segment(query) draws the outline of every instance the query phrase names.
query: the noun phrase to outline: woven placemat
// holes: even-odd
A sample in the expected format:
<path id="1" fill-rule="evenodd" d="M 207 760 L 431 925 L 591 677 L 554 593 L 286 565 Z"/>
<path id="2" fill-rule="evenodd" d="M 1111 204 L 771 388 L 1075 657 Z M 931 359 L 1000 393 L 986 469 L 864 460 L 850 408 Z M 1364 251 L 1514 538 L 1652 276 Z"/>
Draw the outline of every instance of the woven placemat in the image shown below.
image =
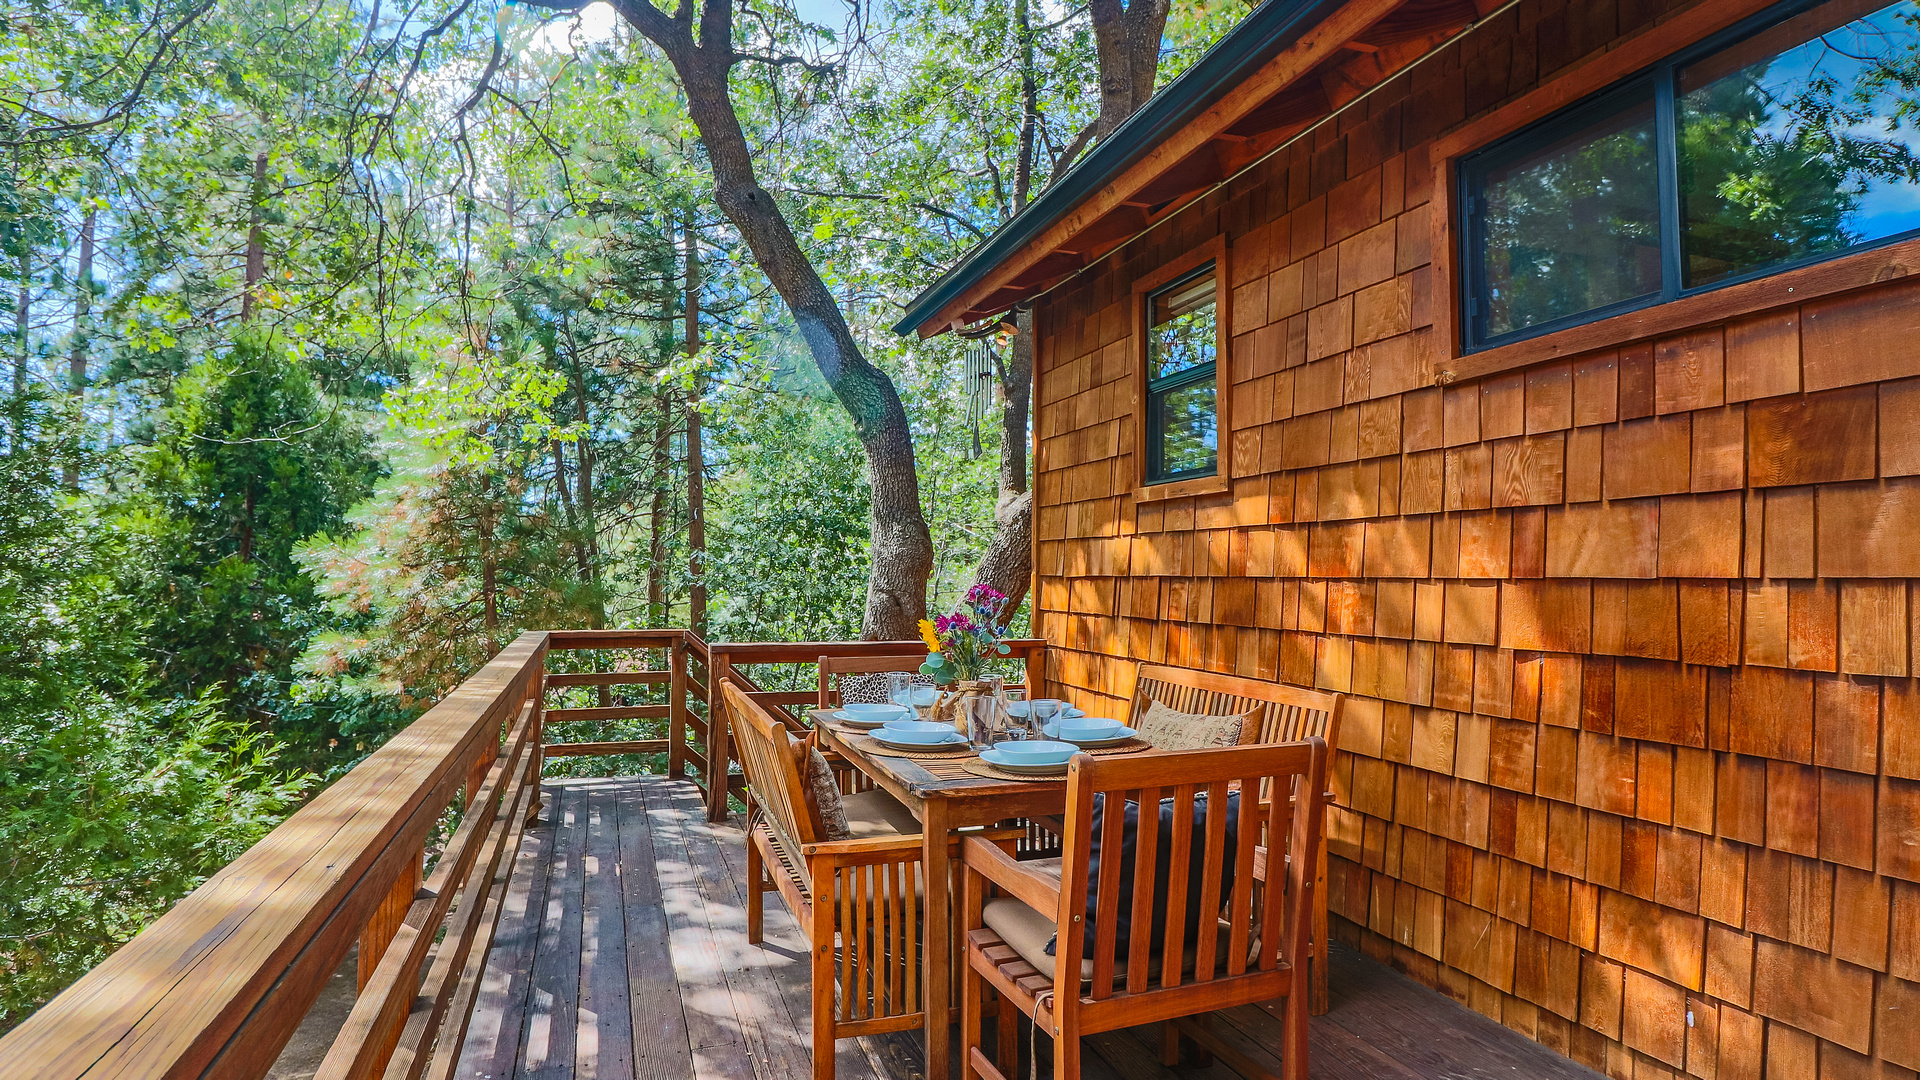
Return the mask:
<path id="1" fill-rule="evenodd" d="M 850 736 L 846 741 L 847 748 L 878 756 L 901 757 L 916 761 L 931 760 L 946 760 L 973 757 L 976 753 L 971 746 L 964 744 L 944 748 L 921 750 L 908 750 L 885 743 L 864 734 Z"/>
<path id="2" fill-rule="evenodd" d="M 960 768 L 968 773 L 989 778 L 1012 781 L 1043 783 L 1064 783 L 1066 775 L 1030 775 L 1006 771 L 977 758 L 960 762 Z"/>
<path id="3" fill-rule="evenodd" d="M 1137 737 L 1115 745 L 1091 748 L 1082 747 L 1080 751 L 1095 756 L 1110 756 L 1137 753 L 1152 749 L 1151 744 Z"/>

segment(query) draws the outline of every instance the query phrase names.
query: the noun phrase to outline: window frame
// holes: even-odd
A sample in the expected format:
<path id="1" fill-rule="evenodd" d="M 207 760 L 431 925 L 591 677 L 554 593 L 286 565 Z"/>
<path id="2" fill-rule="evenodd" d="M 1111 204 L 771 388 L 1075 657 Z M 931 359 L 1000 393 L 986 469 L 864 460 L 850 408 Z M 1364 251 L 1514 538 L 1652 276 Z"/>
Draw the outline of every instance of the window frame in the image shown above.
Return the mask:
<path id="1" fill-rule="evenodd" d="M 1463 226 L 1459 231 L 1460 289 L 1458 312 L 1462 355 L 1476 353 L 1688 297 L 1710 293 L 1758 279 L 1920 238 L 1920 227 L 1833 251 L 1815 253 L 1732 274 L 1702 285 L 1685 286 L 1682 193 L 1679 189 L 1679 74 L 1682 69 L 1744 39 L 1824 5 L 1830 0 L 1784 0 L 1680 49 L 1605 88 L 1463 155 L 1457 163 L 1453 188 L 1455 212 Z M 1489 293 L 1481 251 L 1486 226 L 1478 202 L 1489 162 L 1517 157 L 1553 141 L 1558 131 L 1620 113 L 1643 94 L 1650 94 L 1654 113 L 1661 282 L 1659 291 L 1494 336 L 1484 335 Z"/>
<path id="2" fill-rule="evenodd" d="M 1226 491 L 1231 483 L 1233 361 L 1231 354 L 1232 280 L 1227 237 L 1218 235 L 1134 280 L 1128 310 L 1129 380 L 1133 431 L 1131 478 L 1135 500 L 1167 499 Z M 1213 264 L 1216 346 L 1212 370 L 1215 386 L 1216 418 L 1216 465 L 1213 473 L 1152 480 L 1149 466 L 1154 418 L 1149 409 L 1153 388 L 1147 372 L 1149 299 L 1151 295 L 1207 266 Z M 1178 383 L 1184 372 L 1168 378 L 1166 383 Z"/>
<path id="3" fill-rule="evenodd" d="M 1814 0 L 1723 0 L 1697 3 L 1613 43 L 1507 103 L 1436 138 L 1425 156 L 1433 186 L 1429 221 L 1436 289 L 1435 330 L 1440 344 L 1433 382 L 1443 384 L 1509 371 L 1550 359 L 1564 358 L 1920 275 L 1920 236 L 1903 234 L 1835 252 L 1775 265 L 1668 295 L 1665 281 L 1678 282 L 1677 269 L 1663 265 L 1663 293 L 1624 309 L 1584 313 L 1570 324 L 1539 327 L 1491 342 L 1472 342 L 1466 323 L 1466 296 L 1475 258 L 1467 243 L 1459 165 L 1475 154 L 1671 64 L 1686 64 L 1780 20 L 1818 5 Z M 1663 234 L 1677 235 L 1678 193 L 1661 207 L 1677 220 L 1663 223 Z M 1668 183 L 1677 174 L 1663 169 Z"/>

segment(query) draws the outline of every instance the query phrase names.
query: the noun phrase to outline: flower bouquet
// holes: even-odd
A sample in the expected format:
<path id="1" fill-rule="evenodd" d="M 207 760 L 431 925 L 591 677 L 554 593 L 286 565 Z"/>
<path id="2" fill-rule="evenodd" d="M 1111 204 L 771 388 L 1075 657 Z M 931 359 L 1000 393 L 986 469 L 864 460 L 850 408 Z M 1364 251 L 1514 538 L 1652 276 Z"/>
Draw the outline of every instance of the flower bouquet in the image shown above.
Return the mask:
<path id="1" fill-rule="evenodd" d="M 930 654 L 919 670 L 930 677 L 945 690 L 934 707 L 933 718 L 952 720 L 960 714 L 958 702 L 966 698 L 994 692 L 994 687 L 983 677 L 988 660 L 1010 655 L 1011 649 L 1003 642 L 1008 632 L 1003 617 L 1008 598 L 997 590 L 977 583 L 966 593 L 960 611 L 919 622 L 919 629 Z"/>

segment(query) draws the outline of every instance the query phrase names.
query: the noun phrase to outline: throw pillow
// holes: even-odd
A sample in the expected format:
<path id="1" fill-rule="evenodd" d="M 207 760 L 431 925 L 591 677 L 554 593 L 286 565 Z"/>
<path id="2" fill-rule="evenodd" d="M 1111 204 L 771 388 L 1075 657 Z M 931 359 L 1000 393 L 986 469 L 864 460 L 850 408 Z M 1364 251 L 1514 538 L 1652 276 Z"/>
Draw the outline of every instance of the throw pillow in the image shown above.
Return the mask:
<path id="1" fill-rule="evenodd" d="M 1191 750 L 1224 747 L 1245 744 L 1257 738 L 1262 707 L 1237 715 L 1217 715 L 1178 712 L 1157 700 L 1150 700 L 1145 713 L 1135 725 L 1141 738 L 1157 748 L 1168 750 Z"/>
<path id="2" fill-rule="evenodd" d="M 841 675 L 838 685 L 842 704 L 859 703 L 882 704 L 888 702 L 889 672 Z M 916 686 L 934 686 L 931 676 L 911 672 L 911 680 Z"/>
<path id="3" fill-rule="evenodd" d="M 822 840 L 829 841 L 852 839 L 852 835 L 837 783 L 830 765 L 818 749 L 810 744 L 804 744 L 806 748 L 804 779 L 809 801 L 813 803 L 818 816 Z"/>
<path id="4" fill-rule="evenodd" d="M 1208 794 L 1200 791 L 1194 798 L 1189 840 L 1193 860 L 1188 873 L 1183 940 L 1192 948 L 1203 925 L 1210 928 L 1220 913 L 1201 910 L 1201 901 L 1206 881 L 1199 864 L 1207 845 Z M 1115 913 L 1117 956 L 1124 956 L 1130 944 L 1132 924 L 1137 916 L 1133 904 L 1137 837 L 1140 825 L 1140 806 L 1135 800 L 1124 801 L 1120 858 L 1121 890 Z M 1168 798 L 1158 802 L 1155 880 L 1152 909 L 1150 951 L 1159 954 L 1165 944 L 1175 813 L 1174 799 Z M 1101 849 L 1106 794 L 1095 794 L 1091 818 L 1087 909 L 1082 956 L 1091 958 L 1102 913 L 1098 911 L 1097 885 L 1103 858 L 1114 855 Z M 1222 862 L 1218 869 L 1219 895 L 1223 900 L 1231 895 L 1236 877 L 1240 793 L 1230 792 L 1221 810 L 1226 816 Z M 1046 946 L 1047 955 L 1055 955 L 1057 938 Z"/>

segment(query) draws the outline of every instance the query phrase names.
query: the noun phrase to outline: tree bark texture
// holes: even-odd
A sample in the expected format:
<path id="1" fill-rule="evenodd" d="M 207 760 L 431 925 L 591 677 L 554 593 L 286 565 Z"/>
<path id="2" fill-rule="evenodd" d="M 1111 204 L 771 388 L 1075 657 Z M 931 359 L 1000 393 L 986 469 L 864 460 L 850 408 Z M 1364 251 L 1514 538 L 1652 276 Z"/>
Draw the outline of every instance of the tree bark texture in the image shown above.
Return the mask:
<path id="1" fill-rule="evenodd" d="M 1032 578 L 1032 496 L 1028 481 L 1028 447 L 1034 355 L 1031 310 L 1021 309 L 1015 314 L 1018 330 L 1009 345 L 1007 362 L 999 366 L 998 376 L 1002 391 L 1000 450 L 994 536 L 976 568 L 973 582 L 991 587 L 1009 597 L 1004 610 L 1010 615 L 1028 594 Z"/>
<path id="2" fill-rule="evenodd" d="M 932 543 L 920 501 L 913 444 L 904 409 L 891 379 L 865 359 L 830 292 L 806 256 L 777 204 L 757 181 L 749 146 L 731 99 L 728 75 L 740 58 L 733 48 L 732 11 L 727 0 L 702 0 L 696 26 L 693 0 L 684 0 L 671 16 L 643 0 L 615 0 L 615 7 L 632 26 L 662 50 L 675 69 L 713 170 L 715 202 L 739 231 L 759 266 L 794 316 L 798 329 L 827 383 L 850 416 L 866 453 L 871 489 L 870 538 L 871 568 L 862 631 L 865 639 L 911 639 L 925 611 L 926 586 L 932 569 Z"/>
<path id="3" fill-rule="evenodd" d="M 260 285 L 265 276 L 263 213 L 268 156 L 264 151 L 255 154 L 250 199 L 249 228 L 247 238 L 241 313 L 242 322 L 249 322 L 254 316 Z"/>
<path id="4" fill-rule="evenodd" d="M 85 214 L 79 236 L 79 257 L 75 283 L 74 320 L 70 345 L 68 379 L 68 394 L 77 399 L 82 397 L 87 380 L 89 319 L 93 287 L 92 272 L 95 250 L 97 210 L 90 207 Z M 63 482 L 67 488 L 77 488 L 79 483 L 78 465 L 71 461 L 63 467 Z"/>
<path id="5" fill-rule="evenodd" d="M 696 368 L 687 409 L 686 450 L 689 562 L 689 626 L 704 637 L 707 631 L 707 592 L 704 582 L 705 541 L 704 536 L 704 455 L 702 437 L 701 401 L 703 389 L 702 373 Z M 690 214 L 683 233 L 686 268 L 685 291 L 685 346 L 688 357 L 697 357 L 702 346 L 699 321 L 701 274 L 697 236 Z"/>
<path id="6" fill-rule="evenodd" d="M 1154 91 L 1161 42 L 1170 8 L 1170 0 L 1133 0 L 1123 5 L 1123 0 L 1090 0 L 1089 13 L 1093 26 L 1100 81 L 1100 112 L 1094 121 L 1071 141 L 1056 164 L 1050 182 L 1057 180 L 1085 147 L 1106 137 L 1144 104 Z"/>

